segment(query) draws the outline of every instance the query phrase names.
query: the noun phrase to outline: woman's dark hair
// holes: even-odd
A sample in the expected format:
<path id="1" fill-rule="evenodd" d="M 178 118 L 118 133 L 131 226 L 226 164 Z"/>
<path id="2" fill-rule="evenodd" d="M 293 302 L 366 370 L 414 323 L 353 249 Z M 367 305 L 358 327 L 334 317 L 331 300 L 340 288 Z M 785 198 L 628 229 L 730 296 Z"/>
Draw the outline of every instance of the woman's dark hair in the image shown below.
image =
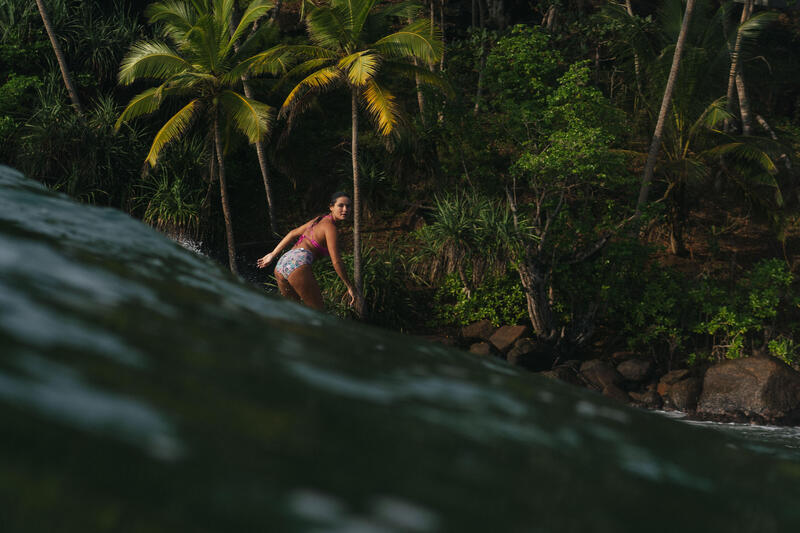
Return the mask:
<path id="1" fill-rule="evenodd" d="M 341 197 L 346 197 L 352 200 L 351 195 L 343 191 L 338 191 L 332 194 L 330 201 L 329 206 L 332 206 L 336 204 L 336 200 Z"/>

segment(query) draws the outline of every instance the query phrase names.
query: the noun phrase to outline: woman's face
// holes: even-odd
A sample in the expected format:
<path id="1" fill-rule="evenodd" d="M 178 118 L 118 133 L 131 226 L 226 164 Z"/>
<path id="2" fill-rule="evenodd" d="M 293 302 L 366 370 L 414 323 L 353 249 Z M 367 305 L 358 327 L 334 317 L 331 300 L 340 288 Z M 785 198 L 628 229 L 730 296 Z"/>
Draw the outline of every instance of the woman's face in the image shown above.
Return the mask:
<path id="1" fill-rule="evenodd" d="M 346 196 L 341 196 L 336 199 L 334 203 L 330 208 L 331 213 L 334 220 L 344 220 L 350 215 L 351 211 L 351 199 Z"/>

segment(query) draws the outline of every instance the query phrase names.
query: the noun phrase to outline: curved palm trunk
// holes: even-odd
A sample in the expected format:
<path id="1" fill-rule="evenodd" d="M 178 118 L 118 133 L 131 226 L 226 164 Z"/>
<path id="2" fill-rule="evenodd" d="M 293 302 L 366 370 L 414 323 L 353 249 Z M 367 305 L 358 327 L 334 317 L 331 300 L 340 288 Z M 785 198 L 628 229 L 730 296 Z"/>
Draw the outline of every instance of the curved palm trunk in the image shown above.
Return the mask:
<path id="1" fill-rule="evenodd" d="M 735 97 L 736 97 L 735 91 L 737 91 L 742 112 L 743 130 L 745 129 L 745 118 L 747 118 L 747 128 L 749 134 L 750 126 L 749 108 L 740 73 L 741 69 L 739 60 L 743 38 L 743 33 L 741 27 L 751 16 L 753 8 L 753 0 L 747 0 L 743 6 L 740 21 L 740 26 L 737 33 L 734 45 L 730 53 L 731 59 L 726 97 L 727 97 L 727 109 L 729 113 L 733 114 Z M 726 119 L 724 126 L 725 131 L 729 132 L 734 128 L 731 119 Z M 742 98 L 744 98 L 744 106 L 742 103 Z"/>
<path id="2" fill-rule="evenodd" d="M 665 89 L 657 122 L 645 166 L 644 173 L 636 208 L 638 214 L 647 202 L 653 177 L 655 164 L 660 150 L 664 125 L 669 108 L 680 65 L 680 60 L 688 32 L 688 27 L 696 0 L 688 0 L 686 6 L 681 27 L 676 46 L 670 71 Z"/>
<path id="3" fill-rule="evenodd" d="M 38 9 L 55 54 L 65 85 L 73 106 L 80 117 L 83 117 L 84 113 L 83 109 L 81 105 L 67 65 L 65 57 L 58 42 L 46 8 L 42 0 L 36 0 Z"/>
<path id="4" fill-rule="evenodd" d="M 221 135 L 219 127 L 219 119 L 215 115 L 214 122 L 214 132 L 217 162 L 218 166 L 218 175 L 220 186 L 221 201 L 226 230 L 229 265 L 231 272 L 237 274 L 235 254 L 235 244 L 228 198 L 222 147 Z"/>
<path id="5" fill-rule="evenodd" d="M 278 235 L 280 232 L 277 222 L 271 185 L 270 186 L 269 172 L 265 147 L 262 141 L 255 142 L 255 144 L 259 165 L 265 189 L 270 227 L 273 234 Z M 241 80 L 246 98 L 253 98 L 253 93 L 247 75 L 242 75 Z M 272 20 L 271 18 L 269 23 L 274 23 L 278 15 L 281 6 L 280 1 L 275 3 Z M 232 17 L 229 23 L 229 30 L 232 35 L 234 31 L 234 21 Z M 239 48 L 238 44 L 234 42 L 234 49 L 238 52 Z M 257 29 L 257 22 L 253 24 L 252 32 Z"/>
<path id="6" fill-rule="evenodd" d="M 351 90 L 351 106 L 352 136 L 351 147 L 353 178 L 353 204 L 354 243 L 353 254 L 354 282 L 357 295 L 355 304 L 358 317 L 365 318 L 365 301 L 363 295 L 363 283 L 361 261 L 361 201 L 357 154 L 358 146 L 358 95 L 357 88 L 353 87 Z"/>
<path id="7" fill-rule="evenodd" d="M 638 52 L 634 51 L 634 63 L 635 73 L 636 79 L 637 89 L 640 95 L 642 93 L 641 84 L 641 74 L 640 61 L 639 57 Z M 632 18 L 634 17 L 634 13 L 632 7 L 631 0 L 626 0 L 625 4 L 628 15 Z"/>

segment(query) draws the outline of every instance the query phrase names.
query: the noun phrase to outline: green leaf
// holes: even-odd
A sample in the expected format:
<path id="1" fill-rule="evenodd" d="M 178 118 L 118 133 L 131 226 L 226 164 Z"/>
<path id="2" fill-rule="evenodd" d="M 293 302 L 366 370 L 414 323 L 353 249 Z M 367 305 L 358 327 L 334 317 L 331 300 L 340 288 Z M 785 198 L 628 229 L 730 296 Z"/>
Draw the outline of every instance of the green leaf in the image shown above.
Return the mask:
<path id="1" fill-rule="evenodd" d="M 273 107 L 248 98 L 234 91 L 226 90 L 219 94 L 219 103 L 226 112 L 226 116 L 231 117 L 236 128 L 247 137 L 251 144 L 260 141 L 270 132 L 273 114 Z"/>
<path id="2" fill-rule="evenodd" d="M 187 130 L 200 105 L 200 99 L 194 99 L 168 120 L 156 135 L 146 160 L 153 168 L 156 165 L 158 157 L 163 147 L 167 144 L 183 135 Z"/>

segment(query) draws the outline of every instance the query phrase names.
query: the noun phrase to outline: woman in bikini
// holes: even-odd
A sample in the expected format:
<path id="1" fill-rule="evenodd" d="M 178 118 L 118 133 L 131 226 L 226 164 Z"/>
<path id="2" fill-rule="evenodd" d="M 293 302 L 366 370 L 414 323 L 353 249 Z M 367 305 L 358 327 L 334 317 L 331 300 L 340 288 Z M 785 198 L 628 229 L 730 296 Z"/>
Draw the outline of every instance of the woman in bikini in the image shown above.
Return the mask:
<path id="1" fill-rule="evenodd" d="M 355 300 L 355 290 L 349 279 L 342 263 L 338 245 L 336 224 L 350 216 L 352 199 L 346 193 L 338 192 L 331 197 L 328 215 L 317 217 L 289 232 L 278 244 L 273 251 L 264 256 L 257 261 L 257 267 L 263 268 L 270 264 L 294 239 L 298 239 L 291 250 L 284 254 L 278 261 L 275 268 L 275 275 L 280 292 L 283 296 L 299 301 L 312 308 L 322 310 L 324 306 L 321 291 L 313 275 L 311 266 L 314 260 L 326 256 L 330 256 L 335 270 L 347 287 L 351 306 Z"/>

